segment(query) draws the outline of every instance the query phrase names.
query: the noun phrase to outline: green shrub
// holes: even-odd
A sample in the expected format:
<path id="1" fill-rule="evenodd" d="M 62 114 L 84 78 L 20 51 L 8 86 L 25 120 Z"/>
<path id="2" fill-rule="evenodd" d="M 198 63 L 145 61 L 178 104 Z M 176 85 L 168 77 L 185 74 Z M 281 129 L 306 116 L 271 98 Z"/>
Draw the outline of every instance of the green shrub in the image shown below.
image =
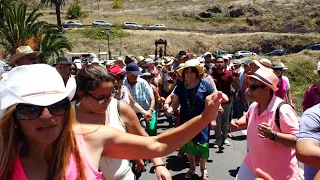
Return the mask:
<path id="1" fill-rule="evenodd" d="M 107 39 L 107 35 L 105 33 L 105 28 L 86 28 L 82 30 L 81 31 L 81 32 L 85 37 L 96 40 L 102 40 Z M 124 32 L 121 28 L 122 27 L 112 27 L 110 30 L 110 39 L 126 37 L 128 36 L 128 33 Z"/>
<path id="2" fill-rule="evenodd" d="M 113 5 L 112 3 L 112 8 L 115 9 L 121 9 L 122 7 L 122 2 L 123 4 L 122 0 L 114 0 Z"/>
<path id="3" fill-rule="evenodd" d="M 66 17 L 68 19 L 73 19 L 84 18 L 88 16 L 88 13 L 82 12 L 81 8 L 82 10 L 82 8 L 80 4 L 78 3 L 73 3 L 75 4 L 71 4 L 67 12 Z"/>
<path id="4" fill-rule="evenodd" d="M 302 107 L 301 105 L 304 94 L 307 88 L 312 84 L 318 81 L 318 80 L 317 76 L 313 73 L 313 70 L 316 69 L 317 65 L 315 61 L 311 59 L 297 59 L 291 61 L 287 63 L 288 69 L 285 73 L 285 75 L 289 77 L 291 87 L 291 91 L 292 95 L 296 108 L 296 112 L 301 115 L 302 113 Z"/>

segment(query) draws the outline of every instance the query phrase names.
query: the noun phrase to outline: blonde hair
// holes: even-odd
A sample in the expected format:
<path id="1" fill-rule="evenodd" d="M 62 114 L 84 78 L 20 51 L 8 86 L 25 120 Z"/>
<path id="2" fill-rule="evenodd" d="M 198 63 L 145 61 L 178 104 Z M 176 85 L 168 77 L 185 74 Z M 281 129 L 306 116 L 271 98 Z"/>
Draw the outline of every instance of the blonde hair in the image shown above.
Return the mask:
<path id="1" fill-rule="evenodd" d="M 74 132 L 73 131 L 73 126 L 76 122 L 75 117 L 75 113 L 71 105 L 70 106 L 69 110 L 67 110 L 63 119 L 63 128 L 59 136 L 52 144 L 52 149 L 55 150 L 52 157 L 50 157 L 46 160 L 48 164 L 48 170 L 47 179 L 61 179 L 65 178 L 65 174 L 68 167 L 71 155 L 73 155 L 76 162 L 77 168 L 78 180 L 82 180 L 86 179 L 84 171 L 82 167 L 82 163 Z M 16 122 L 16 118 L 14 116 L 15 104 L 7 109 L 3 117 L 0 121 L 0 179 L 12 179 L 13 173 L 12 175 L 15 159 L 17 154 L 19 150 L 19 145 L 23 140 L 23 134 L 21 130 L 15 126 Z"/>

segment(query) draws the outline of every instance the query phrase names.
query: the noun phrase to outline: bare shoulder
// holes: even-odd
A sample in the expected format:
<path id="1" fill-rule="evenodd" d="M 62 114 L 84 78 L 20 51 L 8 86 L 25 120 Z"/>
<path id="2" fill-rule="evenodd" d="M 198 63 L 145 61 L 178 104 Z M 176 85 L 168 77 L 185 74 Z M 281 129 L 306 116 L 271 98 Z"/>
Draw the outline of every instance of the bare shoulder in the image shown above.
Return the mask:
<path id="1" fill-rule="evenodd" d="M 87 124 L 79 124 L 81 125 L 77 125 L 80 130 L 80 132 L 83 136 L 85 140 L 86 141 L 91 142 L 102 142 L 109 138 L 111 138 L 116 132 L 116 130 L 108 126 L 103 125 Z"/>

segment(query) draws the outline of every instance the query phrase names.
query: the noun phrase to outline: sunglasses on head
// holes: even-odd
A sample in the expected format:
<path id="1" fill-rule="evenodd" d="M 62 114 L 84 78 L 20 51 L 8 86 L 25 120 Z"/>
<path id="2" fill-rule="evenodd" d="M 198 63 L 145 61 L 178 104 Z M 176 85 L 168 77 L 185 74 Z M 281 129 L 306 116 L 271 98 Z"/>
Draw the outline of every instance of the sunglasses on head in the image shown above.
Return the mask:
<path id="1" fill-rule="evenodd" d="M 112 92 L 108 95 L 106 96 L 102 96 L 98 97 L 98 98 L 94 96 L 90 93 L 88 93 L 89 96 L 94 99 L 99 103 L 97 104 L 102 104 L 106 102 L 111 99 L 114 95 L 116 91 L 115 88 L 114 88 Z"/>
<path id="2" fill-rule="evenodd" d="M 29 104 L 17 104 L 16 108 L 14 113 L 16 118 L 19 120 L 32 120 L 37 118 L 41 116 L 42 113 L 44 108 L 47 108 L 49 111 L 51 115 L 58 116 L 63 116 L 70 106 L 70 102 L 68 98 L 66 98 L 54 104 L 47 106 L 40 106 Z"/>
<path id="3" fill-rule="evenodd" d="M 255 84 L 250 84 L 249 87 L 251 90 L 255 90 L 259 88 L 266 88 L 267 86 L 266 85 L 262 85 L 261 83 L 261 85 Z"/>

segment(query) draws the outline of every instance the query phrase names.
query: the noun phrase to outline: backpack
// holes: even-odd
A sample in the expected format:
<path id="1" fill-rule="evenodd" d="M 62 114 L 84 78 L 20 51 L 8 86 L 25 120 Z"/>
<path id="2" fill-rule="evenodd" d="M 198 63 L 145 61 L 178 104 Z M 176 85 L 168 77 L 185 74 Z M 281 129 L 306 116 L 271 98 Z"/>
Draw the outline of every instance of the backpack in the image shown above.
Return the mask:
<path id="1" fill-rule="evenodd" d="M 280 121 L 280 107 L 285 104 L 288 104 L 284 101 L 282 101 L 278 106 L 276 110 L 275 117 L 275 122 L 277 126 L 280 130 L 281 132 Z"/>

